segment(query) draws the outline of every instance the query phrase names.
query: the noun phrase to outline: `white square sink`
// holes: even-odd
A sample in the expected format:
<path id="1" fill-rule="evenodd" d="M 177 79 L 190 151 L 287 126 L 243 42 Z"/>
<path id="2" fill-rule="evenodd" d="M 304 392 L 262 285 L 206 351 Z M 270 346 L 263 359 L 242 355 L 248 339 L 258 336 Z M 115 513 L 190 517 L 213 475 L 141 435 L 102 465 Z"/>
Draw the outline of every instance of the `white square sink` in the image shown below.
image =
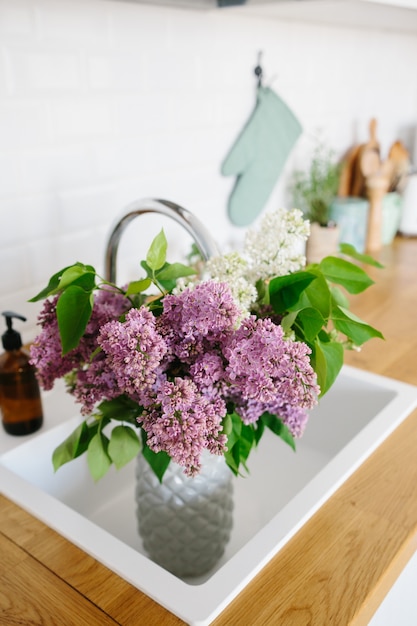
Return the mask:
<path id="1" fill-rule="evenodd" d="M 56 445 L 74 429 L 80 418 L 76 416 L 49 430 L 44 431 L 0 456 L 0 487 L 5 495 L 192 626 L 206 626 L 212 621 L 335 491 L 405 418 L 417 404 L 417 387 L 345 366 L 334 387 L 312 412 L 304 437 L 298 441 L 296 454 L 275 436 L 265 436 L 250 457 L 250 477 L 235 479 L 235 524 L 231 540 L 221 561 L 205 578 L 190 580 L 179 579 L 148 559 L 143 551 L 136 529 L 134 497 L 134 462 L 119 471 L 112 471 L 96 485 L 90 477 L 84 456 L 64 466 L 54 475 L 50 458 Z"/>

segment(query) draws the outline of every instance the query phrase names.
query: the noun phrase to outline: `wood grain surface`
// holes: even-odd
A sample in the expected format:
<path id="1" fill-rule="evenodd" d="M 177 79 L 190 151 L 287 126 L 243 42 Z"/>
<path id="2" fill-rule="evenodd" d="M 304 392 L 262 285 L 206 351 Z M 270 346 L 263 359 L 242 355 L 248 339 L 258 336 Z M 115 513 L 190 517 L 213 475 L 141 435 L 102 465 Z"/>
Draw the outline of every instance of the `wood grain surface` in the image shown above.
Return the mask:
<path id="1" fill-rule="evenodd" d="M 213 626 L 361 626 L 366 625 L 417 547 L 417 410 L 402 424 L 311 519 L 214 622 Z M 183 622 L 0 494 L 0 625 L 80 626 L 111 625 L 178 626 Z M 355 298 L 354 312 L 376 326 L 384 333 L 386 341 L 373 340 L 359 353 L 349 353 L 345 361 L 351 365 L 417 385 L 417 239 L 397 238 L 391 246 L 384 248 L 377 254 L 386 269 L 370 271 L 377 282 L 367 293 Z"/>

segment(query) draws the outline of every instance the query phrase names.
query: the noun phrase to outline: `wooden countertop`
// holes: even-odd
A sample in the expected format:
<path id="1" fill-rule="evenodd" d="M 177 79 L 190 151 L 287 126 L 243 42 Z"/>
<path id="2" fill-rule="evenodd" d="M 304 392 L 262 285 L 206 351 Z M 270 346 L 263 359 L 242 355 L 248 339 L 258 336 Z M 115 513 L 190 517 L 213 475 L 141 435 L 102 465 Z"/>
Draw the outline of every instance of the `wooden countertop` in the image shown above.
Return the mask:
<path id="1" fill-rule="evenodd" d="M 366 625 L 373 614 L 417 547 L 417 411 L 414 411 L 403 423 L 330 499 L 212 624 L 216 626 L 283 626 Z M 47 624 L 72 625 L 175 626 L 183 622 L 0 494 L 0 624 Z M 385 265 L 385 270 L 371 270 L 377 282 L 368 292 L 356 298 L 354 312 L 382 330 L 387 341 L 373 340 L 359 353 L 349 353 L 346 360 L 348 364 L 417 385 L 417 239 L 397 238 L 392 246 L 386 247 L 377 256 Z"/>

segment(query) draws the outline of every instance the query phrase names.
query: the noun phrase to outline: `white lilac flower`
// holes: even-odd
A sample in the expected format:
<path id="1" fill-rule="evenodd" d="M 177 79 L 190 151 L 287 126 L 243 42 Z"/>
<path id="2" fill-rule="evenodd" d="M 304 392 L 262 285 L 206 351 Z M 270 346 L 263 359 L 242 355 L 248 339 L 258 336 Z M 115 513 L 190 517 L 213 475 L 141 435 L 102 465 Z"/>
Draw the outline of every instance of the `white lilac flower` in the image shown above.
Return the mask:
<path id="1" fill-rule="evenodd" d="M 254 281 L 260 279 L 267 279 L 272 276 L 282 276 L 302 269 L 306 261 L 305 257 L 300 251 L 309 234 L 309 222 L 303 219 L 302 212 L 297 209 L 288 211 L 284 208 L 265 214 L 258 229 L 249 229 L 245 237 L 244 252 L 249 262 L 249 277 Z"/>
<path id="2" fill-rule="evenodd" d="M 234 298 L 239 305 L 244 314 L 248 313 L 257 298 L 257 292 L 255 286 L 247 279 L 248 267 L 246 260 L 237 252 L 232 252 L 210 259 L 207 263 L 206 269 L 211 279 L 220 282 L 227 282 Z"/>
<path id="3" fill-rule="evenodd" d="M 184 291 L 188 289 L 192 289 L 196 286 L 197 282 L 197 279 L 193 276 L 191 277 L 181 277 L 177 279 L 176 286 L 172 289 L 171 293 L 175 295 L 178 295 Z"/>

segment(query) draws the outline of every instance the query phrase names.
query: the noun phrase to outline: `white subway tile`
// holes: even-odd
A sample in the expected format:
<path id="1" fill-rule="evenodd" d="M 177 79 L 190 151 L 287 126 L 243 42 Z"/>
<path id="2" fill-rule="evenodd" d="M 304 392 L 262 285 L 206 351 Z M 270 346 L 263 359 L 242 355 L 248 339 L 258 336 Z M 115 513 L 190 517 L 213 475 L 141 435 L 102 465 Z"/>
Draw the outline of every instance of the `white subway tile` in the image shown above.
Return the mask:
<path id="1" fill-rule="evenodd" d="M 21 158 L 22 168 L 20 184 L 21 190 L 26 193 L 31 192 L 38 192 L 55 191 L 91 182 L 91 158 L 88 146 L 80 145 L 79 146 L 34 150 L 23 153 Z"/>
<path id="2" fill-rule="evenodd" d="M 176 128 L 186 131 L 193 129 L 204 127 L 213 127 L 217 121 L 216 117 L 217 111 L 215 98 L 209 93 L 203 93 L 190 90 L 187 92 L 175 92 L 173 99 L 173 111 L 175 115 Z"/>
<path id="3" fill-rule="evenodd" d="M 49 91 L 56 92 L 72 90 L 79 88 L 82 82 L 79 54 L 77 50 L 71 51 L 61 51 L 54 48 L 47 49 L 41 46 L 24 48 L 9 46 L 7 50 L 8 62 L 13 78 L 13 92 L 17 94 L 30 94 Z"/>
<path id="4" fill-rule="evenodd" d="M 196 54 L 190 51 L 185 42 L 179 38 L 177 47 L 168 49 L 162 46 L 152 50 L 146 50 L 145 58 L 147 75 L 147 85 L 148 89 L 164 93 L 171 90 L 176 91 L 187 91 L 191 88 L 196 88 L 199 82 L 200 69 Z"/>
<path id="5" fill-rule="evenodd" d="M 7 85 L 7 72 L 6 68 L 7 62 L 6 55 L 4 50 L 0 45 L 0 98 L 4 97 L 8 92 L 11 86 Z"/>
<path id="6" fill-rule="evenodd" d="M 130 138 L 122 138 L 115 142 L 110 142 L 96 143 L 92 148 L 93 169 L 95 178 L 99 181 L 105 182 L 118 180 L 119 181 L 133 177 L 141 178 L 147 175 L 155 166 L 152 158 L 153 152 L 152 147 L 155 143 L 153 136 L 149 135 L 143 136 L 137 135 Z"/>
<path id="7" fill-rule="evenodd" d="M 139 137 L 153 133 L 159 133 L 162 131 L 170 131 L 178 126 L 177 112 L 172 95 L 168 94 L 151 94 L 144 96 L 120 96 L 115 100 L 115 105 L 119 135 L 124 138 Z"/>
<path id="8" fill-rule="evenodd" d="M 25 37 L 33 35 L 34 31 L 34 26 L 33 3 L 28 0 L 15 0 L 12 2 L 0 2 L 0 32 L 3 37 L 11 36 L 20 37 Z"/>
<path id="9" fill-rule="evenodd" d="M 145 5 L 137 5 L 133 3 L 124 2 L 120 3 L 112 3 L 108 5 L 108 9 L 110 17 L 110 22 L 111 38 L 116 50 L 138 48 L 152 50 L 159 48 L 165 48 L 168 42 L 169 26 L 169 21 L 170 17 L 175 10 L 164 7 L 152 7 Z"/>
<path id="10" fill-rule="evenodd" d="M 19 186 L 20 174 L 20 160 L 19 155 L 15 152 L 8 154 L 5 150 L 5 144 L 2 150 L 0 146 L 0 203 L 4 195 L 5 196 L 11 194 L 18 193 L 20 190 Z"/>
<path id="11" fill-rule="evenodd" d="M 16 102 L 9 101 L 5 103 L 0 103 L 0 135 L 2 146 L 9 146 L 15 149 L 41 145 L 48 141 L 47 108 L 43 102 L 23 101 Z"/>
<path id="12" fill-rule="evenodd" d="M 58 144 L 60 141 L 85 139 L 110 135 L 114 133 L 113 110 L 111 99 L 100 98 L 80 98 L 76 100 L 72 99 L 67 99 L 63 101 L 53 101 L 50 106 L 50 125 L 53 138 Z"/>
<path id="13" fill-rule="evenodd" d="M 157 172 L 186 167 L 192 167 L 198 152 L 195 134 L 191 133 L 171 132 L 167 132 L 156 135 L 156 133 L 148 144 L 147 158 L 149 169 Z"/>
<path id="14" fill-rule="evenodd" d="M 0 249 L 0 267 L 2 268 L 0 286 L 0 295 L 3 296 L 28 284 L 28 278 L 26 260 L 26 252 L 24 247 L 19 246 L 6 248 L 2 246 Z"/>
<path id="15" fill-rule="evenodd" d="M 146 53 L 136 49 L 132 50 L 128 49 L 122 54 L 117 51 L 113 51 L 111 56 L 107 58 L 111 82 L 110 86 L 115 92 L 130 93 L 134 92 L 139 93 L 143 93 L 147 88 L 147 77 L 148 69 L 146 66 Z"/>
<path id="16" fill-rule="evenodd" d="M 63 191 L 58 194 L 57 201 L 57 210 L 59 210 L 61 227 L 63 232 L 67 233 L 74 232 L 81 232 L 85 230 L 92 229 L 98 225 L 106 224 L 114 218 L 119 207 L 116 206 L 116 196 L 114 188 L 109 185 L 101 187 L 90 187 L 82 188 L 70 191 Z"/>
<path id="17" fill-rule="evenodd" d="M 57 224 L 56 197 L 52 194 L 30 194 L 5 197 L 0 201 L 0 247 L 10 247 L 14 245 L 21 245 L 27 242 L 48 237 L 52 237 L 59 232 L 59 224 Z"/>
<path id="18" fill-rule="evenodd" d="M 54 1 L 56 0 L 46 0 L 36 5 L 36 12 L 38 35 L 41 40 L 64 42 L 72 42 L 76 45 L 80 44 L 91 47 L 108 44 L 109 35 L 106 5 L 99 2 L 84 1 L 80 4 L 66 0 Z"/>
<path id="19" fill-rule="evenodd" d="M 85 230 L 79 233 L 61 235 L 57 238 L 34 241 L 27 245 L 27 254 L 30 259 L 30 278 L 31 284 L 43 287 L 48 283 L 50 277 L 59 270 L 78 261 L 94 265 L 101 262 L 103 253 L 103 243 L 97 235 L 95 231 L 89 230 Z"/>
<path id="20" fill-rule="evenodd" d="M 114 79 L 112 58 L 110 55 L 98 54 L 89 54 L 86 61 L 87 66 L 88 84 L 94 90 L 104 90 L 114 88 Z"/>

